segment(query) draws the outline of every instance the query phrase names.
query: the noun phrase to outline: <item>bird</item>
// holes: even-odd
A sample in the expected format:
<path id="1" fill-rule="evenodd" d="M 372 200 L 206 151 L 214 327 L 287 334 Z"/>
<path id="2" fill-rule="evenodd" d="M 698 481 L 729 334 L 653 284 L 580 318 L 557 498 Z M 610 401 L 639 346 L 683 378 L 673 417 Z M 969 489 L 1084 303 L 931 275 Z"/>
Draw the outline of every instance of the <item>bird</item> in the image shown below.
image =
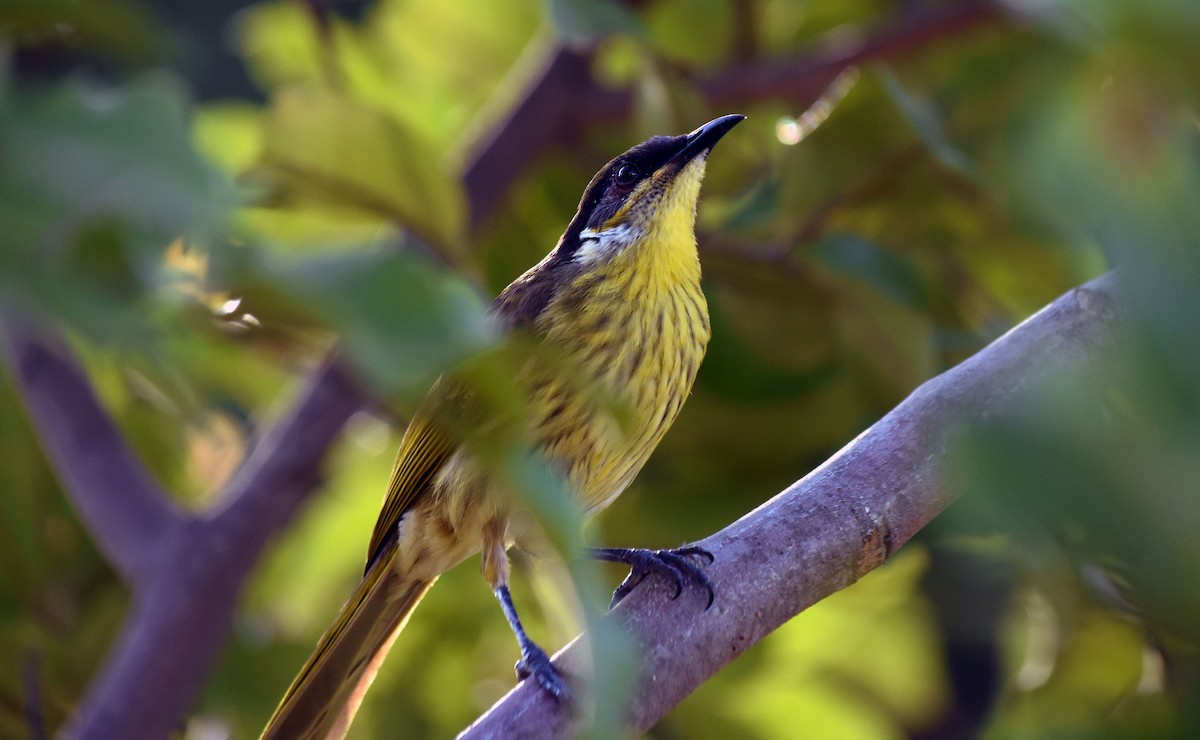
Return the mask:
<path id="1" fill-rule="evenodd" d="M 493 302 L 488 313 L 509 332 L 534 338 L 547 352 L 532 351 L 510 380 L 526 401 L 519 430 L 561 475 L 586 516 L 604 509 L 629 485 L 676 418 L 692 387 L 711 335 L 695 232 L 696 211 L 707 159 L 715 144 L 746 116 L 722 115 L 685 135 L 652 137 L 606 163 L 587 184 L 576 212 L 551 252 L 505 288 Z M 343 738 L 377 670 L 418 602 L 443 572 L 479 553 L 484 577 L 496 597 L 521 649 L 517 677 L 534 679 L 549 695 L 569 701 L 569 688 L 544 651 L 526 633 L 509 592 L 509 547 L 537 547 L 538 528 L 463 436 L 490 418 L 480 394 L 460 379 L 442 375 L 417 409 L 399 445 L 381 510 L 369 542 L 364 577 L 287 690 L 263 731 L 261 738 Z M 715 594 L 701 564 L 713 556 L 696 546 L 675 549 L 595 548 L 589 553 L 597 559 L 628 564 L 632 571 L 613 595 L 614 604 L 651 573 L 672 581 L 676 597 L 687 583 L 706 590 L 710 607 Z"/>

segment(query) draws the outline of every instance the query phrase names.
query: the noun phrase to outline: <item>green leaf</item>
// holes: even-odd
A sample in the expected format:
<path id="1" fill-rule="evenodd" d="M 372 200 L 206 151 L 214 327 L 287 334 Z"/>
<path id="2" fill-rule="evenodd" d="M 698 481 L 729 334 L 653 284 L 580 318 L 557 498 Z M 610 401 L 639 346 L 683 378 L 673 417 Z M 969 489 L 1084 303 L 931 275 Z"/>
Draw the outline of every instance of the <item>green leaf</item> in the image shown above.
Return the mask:
<path id="1" fill-rule="evenodd" d="M 277 95 L 270 109 L 264 135 L 263 171 L 283 197 L 296 197 L 319 206 L 365 212 L 404 226 L 426 241 L 457 254 L 462 242 L 466 199 L 456 178 L 452 176 L 433 146 L 399 121 L 383 112 L 335 92 L 294 87 Z"/>
<path id="2" fill-rule="evenodd" d="M 0 255 L 0 285 L 11 300 L 39 306 L 93 332 L 108 333 L 137 316 L 131 311 L 159 283 L 163 252 L 176 237 L 201 232 L 217 223 L 231 197 L 222 178 L 193 150 L 182 94 L 164 78 L 149 78 L 118 88 L 101 88 L 73 82 L 50 91 L 0 89 L 0 221 L 5 227 L 5 243 Z"/>
<path id="3" fill-rule="evenodd" d="M 491 345 L 496 340 L 495 330 L 485 316 L 485 305 L 475 289 L 464 279 L 438 269 L 409 253 L 381 247 L 339 251 L 298 259 L 259 249 L 243 249 L 237 261 L 214 266 L 215 275 L 245 300 L 244 309 L 256 313 L 262 305 L 272 312 L 282 307 L 282 314 L 307 316 L 331 326 L 341 338 L 340 349 L 357 369 L 386 395 L 423 393 L 443 369 Z M 267 326 L 276 314 L 258 316 Z"/>
<path id="4" fill-rule="evenodd" d="M 558 34 L 566 43 L 574 45 L 585 45 L 605 36 L 616 34 L 626 34 L 637 37 L 645 36 L 645 27 L 633 13 L 623 6 L 611 0 L 549 0 L 549 16 Z"/>
<path id="5" fill-rule="evenodd" d="M 966 175 L 974 177 L 977 172 L 968 158 L 958 149 L 951 144 L 945 135 L 938 111 L 932 102 L 916 95 L 905 88 L 896 76 L 888 68 L 880 66 L 877 71 L 891 100 L 906 119 L 928 149 L 943 164 Z"/>
<path id="6" fill-rule="evenodd" d="M 173 44 L 178 42 L 167 29 L 157 24 L 141 3 L 124 0 L 90 0 L 82 3 L 71 0 L 5 0 L 0 6 L 0 27 L 8 39 L 15 39 L 20 46 L 59 48 L 74 53 L 84 50 L 103 54 L 129 64 L 141 64 L 164 59 Z"/>
<path id="7" fill-rule="evenodd" d="M 873 243 L 850 234 L 832 234 L 823 238 L 811 247 L 810 253 L 814 259 L 835 271 L 861 280 L 869 284 L 886 297 L 913 308 L 923 306 L 925 293 L 920 274 L 910 261 Z"/>

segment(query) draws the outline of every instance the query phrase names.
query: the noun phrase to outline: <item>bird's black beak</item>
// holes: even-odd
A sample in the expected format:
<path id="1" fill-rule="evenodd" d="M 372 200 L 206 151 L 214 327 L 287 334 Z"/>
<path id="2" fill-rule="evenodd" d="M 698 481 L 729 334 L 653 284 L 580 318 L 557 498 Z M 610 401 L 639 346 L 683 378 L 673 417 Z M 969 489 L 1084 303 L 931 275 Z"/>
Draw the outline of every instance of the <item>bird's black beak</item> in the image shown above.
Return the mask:
<path id="1" fill-rule="evenodd" d="M 668 162 L 680 169 L 697 156 L 706 155 L 725 134 L 741 121 L 745 119 L 745 115 L 733 114 L 717 118 L 699 127 L 685 136 L 682 147 Z"/>

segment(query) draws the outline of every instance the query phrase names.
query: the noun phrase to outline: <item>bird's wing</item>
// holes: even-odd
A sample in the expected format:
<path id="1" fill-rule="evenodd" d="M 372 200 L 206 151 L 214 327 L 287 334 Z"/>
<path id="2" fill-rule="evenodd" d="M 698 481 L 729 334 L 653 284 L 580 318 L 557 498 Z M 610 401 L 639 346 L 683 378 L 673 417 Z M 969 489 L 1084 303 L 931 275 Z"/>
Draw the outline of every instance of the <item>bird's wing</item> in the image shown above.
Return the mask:
<path id="1" fill-rule="evenodd" d="M 445 384 L 441 380 L 431 389 L 426 401 L 414 416 L 407 429 L 398 450 L 382 507 L 370 540 L 366 570 L 369 571 L 382 552 L 394 541 L 396 529 L 402 516 L 408 511 L 416 500 L 429 489 L 434 477 L 452 453 L 454 446 L 451 436 L 440 422 L 439 400 L 445 398 Z"/>

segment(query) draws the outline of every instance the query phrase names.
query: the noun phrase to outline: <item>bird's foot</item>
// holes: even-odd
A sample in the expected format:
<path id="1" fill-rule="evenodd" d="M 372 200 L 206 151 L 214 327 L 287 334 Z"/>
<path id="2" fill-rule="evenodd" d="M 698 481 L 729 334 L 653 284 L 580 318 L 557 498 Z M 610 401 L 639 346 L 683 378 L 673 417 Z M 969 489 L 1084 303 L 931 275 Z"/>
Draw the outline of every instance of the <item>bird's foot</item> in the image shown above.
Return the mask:
<path id="1" fill-rule="evenodd" d="M 590 551 L 594 558 L 610 562 L 620 562 L 630 566 L 630 573 L 614 591 L 609 609 L 614 607 L 650 574 L 656 573 L 661 575 L 673 584 L 675 591 L 671 598 L 678 598 L 682 593 L 685 581 L 690 581 L 706 591 L 708 596 L 706 608 L 710 608 L 714 600 L 714 587 L 704 568 L 696 563 L 695 559 L 707 560 L 710 565 L 714 560 L 714 556 L 703 548 L 691 546 L 674 549 L 654 550 L 635 548 L 595 548 Z"/>
<path id="2" fill-rule="evenodd" d="M 546 652 L 532 642 L 522 646 L 522 657 L 516 664 L 515 668 L 519 679 L 524 680 L 533 677 L 546 692 L 555 698 L 561 700 L 567 700 L 569 696 L 568 686 L 552 663 Z"/>

